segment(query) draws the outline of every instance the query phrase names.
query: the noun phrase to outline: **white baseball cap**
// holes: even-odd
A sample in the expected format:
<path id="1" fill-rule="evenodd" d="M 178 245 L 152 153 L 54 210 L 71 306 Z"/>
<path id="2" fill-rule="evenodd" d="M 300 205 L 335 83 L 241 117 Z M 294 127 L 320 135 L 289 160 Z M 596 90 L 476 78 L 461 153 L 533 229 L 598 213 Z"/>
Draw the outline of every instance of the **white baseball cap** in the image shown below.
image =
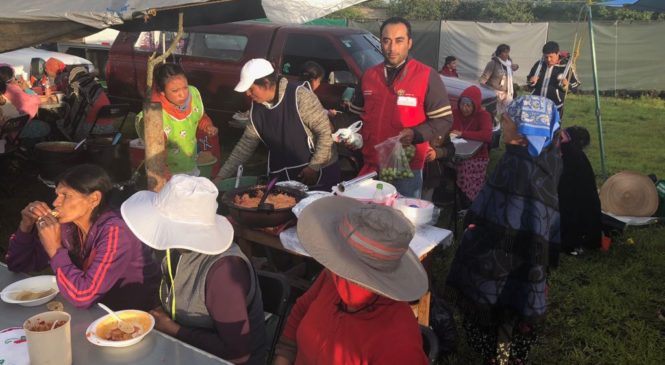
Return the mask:
<path id="1" fill-rule="evenodd" d="M 244 92 L 248 90 L 251 86 L 254 81 L 258 79 L 269 75 L 273 73 L 274 69 L 270 62 L 265 59 L 261 58 L 257 58 L 249 60 L 245 63 L 241 70 L 240 78 L 239 82 L 234 89 L 237 92 Z"/>

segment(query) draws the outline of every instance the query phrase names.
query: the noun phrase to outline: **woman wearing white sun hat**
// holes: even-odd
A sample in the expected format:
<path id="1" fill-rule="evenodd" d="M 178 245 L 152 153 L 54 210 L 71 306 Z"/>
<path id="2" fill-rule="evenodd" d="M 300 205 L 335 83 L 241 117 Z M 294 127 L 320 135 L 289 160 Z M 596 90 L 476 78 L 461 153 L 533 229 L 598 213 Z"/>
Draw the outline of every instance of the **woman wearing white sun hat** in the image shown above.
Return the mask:
<path id="1" fill-rule="evenodd" d="M 173 176 L 160 192 L 140 191 L 128 199 L 121 207 L 123 217 L 134 234 L 147 245 L 154 249 L 167 251 L 162 265 L 163 277 L 159 292 L 162 306 L 150 312 L 156 319 L 155 327 L 159 330 L 236 364 L 264 364 L 266 356 L 266 337 L 261 295 L 256 275 L 250 262 L 233 241 L 234 230 L 227 219 L 216 214 L 218 190 L 208 179 L 178 174 Z"/>

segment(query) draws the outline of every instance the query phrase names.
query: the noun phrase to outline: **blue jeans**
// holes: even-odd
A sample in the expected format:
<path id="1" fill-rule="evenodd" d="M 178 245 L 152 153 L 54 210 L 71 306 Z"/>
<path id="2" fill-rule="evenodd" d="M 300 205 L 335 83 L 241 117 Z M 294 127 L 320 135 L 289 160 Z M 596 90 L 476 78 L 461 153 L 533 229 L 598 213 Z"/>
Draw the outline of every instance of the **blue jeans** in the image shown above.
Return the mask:
<path id="1" fill-rule="evenodd" d="M 392 182 L 392 183 L 400 194 L 406 197 L 420 199 L 421 197 L 423 181 L 423 170 L 412 170 L 415 177 L 409 178 L 396 180 Z"/>

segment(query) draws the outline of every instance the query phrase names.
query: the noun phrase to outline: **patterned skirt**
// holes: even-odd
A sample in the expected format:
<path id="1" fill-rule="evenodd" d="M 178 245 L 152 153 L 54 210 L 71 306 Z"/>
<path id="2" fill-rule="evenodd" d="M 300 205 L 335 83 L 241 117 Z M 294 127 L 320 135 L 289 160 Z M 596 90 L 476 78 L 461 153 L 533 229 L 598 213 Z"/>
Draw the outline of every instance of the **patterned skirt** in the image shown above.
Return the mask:
<path id="1" fill-rule="evenodd" d="M 473 158 L 461 161 L 456 164 L 457 176 L 456 181 L 458 186 L 465 194 L 470 201 L 474 201 L 483 186 L 485 179 L 487 167 L 489 162 L 489 158 L 483 157 Z"/>

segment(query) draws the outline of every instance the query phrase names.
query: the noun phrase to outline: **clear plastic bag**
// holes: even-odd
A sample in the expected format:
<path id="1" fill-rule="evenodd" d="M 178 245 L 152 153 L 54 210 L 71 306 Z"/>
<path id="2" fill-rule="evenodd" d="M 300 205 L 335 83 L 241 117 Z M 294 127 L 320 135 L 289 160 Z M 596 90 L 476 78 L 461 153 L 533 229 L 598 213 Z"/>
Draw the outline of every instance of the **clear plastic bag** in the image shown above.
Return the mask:
<path id="1" fill-rule="evenodd" d="M 410 161 L 400 141 L 401 135 L 397 135 L 388 139 L 381 143 L 374 146 L 377 152 L 379 163 L 379 179 L 383 181 L 390 181 L 413 177 L 414 175 L 410 167 Z"/>

